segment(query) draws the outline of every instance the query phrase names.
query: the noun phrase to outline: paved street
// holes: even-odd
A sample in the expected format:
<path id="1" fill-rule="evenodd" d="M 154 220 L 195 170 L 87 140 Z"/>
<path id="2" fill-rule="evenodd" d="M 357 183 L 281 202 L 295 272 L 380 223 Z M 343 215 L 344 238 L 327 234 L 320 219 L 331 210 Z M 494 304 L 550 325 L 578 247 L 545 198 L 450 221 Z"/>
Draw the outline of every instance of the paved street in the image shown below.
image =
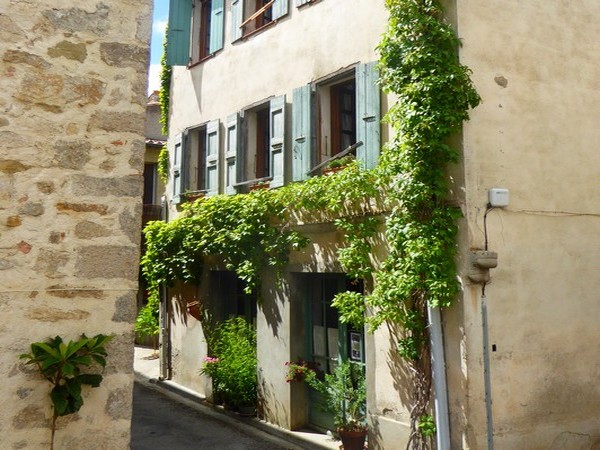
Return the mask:
<path id="1" fill-rule="evenodd" d="M 284 450 L 298 448 L 279 439 L 252 428 L 242 426 L 233 420 L 227 421 L 219 420 L 185 405 L 174 401 L 162 393 L 135 382 L 134 390 L 131 449 L 138 450 L 152 450 L 156 449 L 167 450 L 207 449 L 260 450 Z"/>

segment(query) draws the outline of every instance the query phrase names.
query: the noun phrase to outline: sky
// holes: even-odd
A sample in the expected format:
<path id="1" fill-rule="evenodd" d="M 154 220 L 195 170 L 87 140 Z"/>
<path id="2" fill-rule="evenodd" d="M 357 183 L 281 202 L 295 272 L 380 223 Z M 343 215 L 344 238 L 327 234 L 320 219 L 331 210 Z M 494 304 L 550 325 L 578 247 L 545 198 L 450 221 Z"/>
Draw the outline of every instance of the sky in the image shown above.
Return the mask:
<path id="1" fill-rule="evenodd" d="M 162 48 L 165 28 L 168 20 L 168 8 L 169 0 L 154 0 L 153 24 L 152 28 L 151 45 L 151 56 L 149 74 L 148 95 L 154 90 L 158 90 L 160 86 L 160 60 L 162 53 Z"/>

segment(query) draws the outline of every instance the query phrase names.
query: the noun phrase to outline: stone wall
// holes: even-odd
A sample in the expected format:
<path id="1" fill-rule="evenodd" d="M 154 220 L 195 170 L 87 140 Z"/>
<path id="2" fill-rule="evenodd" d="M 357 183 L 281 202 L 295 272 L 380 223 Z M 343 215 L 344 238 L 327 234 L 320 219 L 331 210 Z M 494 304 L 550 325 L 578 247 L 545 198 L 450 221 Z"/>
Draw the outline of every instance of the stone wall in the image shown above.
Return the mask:
<path id="1" fill-rule="evenodd" d="M 57 335 L 70 339 L 102 333 L 115 336 L 108 347 L 108 363 L 101 388 L 83 390 L 85 404 L 79 413 L 59 419 L 55 448 L 125 449 L 129 446 L 132 383 L 133 335 L 139 252 L 147 69 L 152 0 L 106 0 L 75 4 L 65 0 L 10 0 L 0 5 L 0 309 L 3 315 L 0 325 L 0 361 L 1 395 L 8 406 L 0 410 L 0 448 L 48 448 L 52 410 L 48 395 L 50 387 L 30 366 L 24 366 L 17 356 L 29 350 L 29 344 Z"/>

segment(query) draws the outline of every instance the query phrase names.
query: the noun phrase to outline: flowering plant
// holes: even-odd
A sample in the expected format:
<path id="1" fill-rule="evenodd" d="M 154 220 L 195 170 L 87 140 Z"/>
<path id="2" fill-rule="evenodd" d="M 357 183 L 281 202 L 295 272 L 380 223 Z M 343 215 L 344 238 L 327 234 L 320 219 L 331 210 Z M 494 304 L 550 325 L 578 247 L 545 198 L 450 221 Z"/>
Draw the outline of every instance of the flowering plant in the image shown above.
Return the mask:
<path id="1" fill-rule="evenodd" d="M 309 372 L 314 372 L 315 368 L 315 364 L 301 359 L 297 362 L 291 361 L 286 362 L 285 364 L 288 368 L 288 372 L 286 376 L 286 382 L 301 382 L 305 380 Z"/>
<path id="2" fill-rule="evenodd" d="M 219 358 L 208 356 L 203 357 L 203 364 L 200 373 L 207 375 L 214 378 L 217 372 L 219 362 Z"/>

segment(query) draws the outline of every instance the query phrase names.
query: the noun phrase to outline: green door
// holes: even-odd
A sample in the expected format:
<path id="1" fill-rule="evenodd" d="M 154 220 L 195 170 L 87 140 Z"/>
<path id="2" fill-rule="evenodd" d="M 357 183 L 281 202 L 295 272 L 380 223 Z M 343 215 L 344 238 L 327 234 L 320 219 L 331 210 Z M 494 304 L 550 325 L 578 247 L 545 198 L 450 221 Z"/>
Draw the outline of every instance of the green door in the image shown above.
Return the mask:
<path id="1" fill-rule="evenodd" d="M 309 274 L 307 278 L 306 325 L 306 359 L 315 363 L 319 374 L 331 373 L 339 361 L 349 359 L 360 362 L 364 362 L 364 347 L 363 330 L 353 330 L 340 323 L 337 310 L 330 305 L 336 293 L 355 288 L 357 287 L 350 284 L 344 274 Z M 334 430 L 333 418 L 330 414 L 322 410 L 320 394 L 312 389 L 309 392 L 309 425 L 319 429 Z"/>

